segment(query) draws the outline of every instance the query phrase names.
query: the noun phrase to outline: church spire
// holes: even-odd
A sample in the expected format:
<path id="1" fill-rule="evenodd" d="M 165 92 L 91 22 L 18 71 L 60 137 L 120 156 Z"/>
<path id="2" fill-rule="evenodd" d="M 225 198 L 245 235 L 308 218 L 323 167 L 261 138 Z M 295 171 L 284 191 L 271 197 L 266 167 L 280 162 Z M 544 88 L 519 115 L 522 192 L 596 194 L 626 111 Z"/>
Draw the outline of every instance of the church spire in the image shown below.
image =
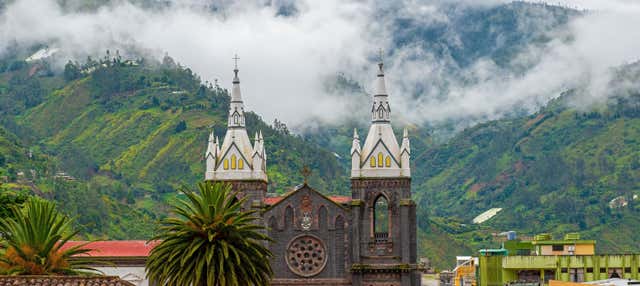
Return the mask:
<path id="1" fill-rule="evenodd" d="M 255 141 L 252 145 L 245 126 L 244 106 L 240 90 L 239 70 L 237 64 L 238 59 L 237 54 L 233 59 L 235 60 L 233 84 L 229 106 L 228 125 L 225 136 L 221 144 L 218 143 L 217 136 L 213 141 L 213 134 L 210 136 L 207 154 L 211 153 L 215 153 L 215 156 L 211 156 L 206 158 L 213 158 L 207 161 L 207 168 L 205 176 L 205 180 L 215 180 L 232 181 L 236 180 L 267 181 L 266 168 L 266 155 L 264 149 L 264 144 L 261 132 L 256 133 Z M 210 153 L 209 150 L 216 150 Z"/>
<path id="2" fill-rule="evenodd" d="M 374 87 L 373 102 L 371 113 L 372 121 L 366 138 L 364 141 L 361 149 L 359 149 L 359 139 L 355 133 L 351 151 L 352 159 L 352 178 L 387 178 L 410 177 L 409 156 L 410 154 L 408 133 L 404 132 L 402 144 L 404 149 L 401 149 L 395 136 L 393 130 L 390 120 L 390 108 L 384 75 L 384 65 L 380 59 Z"/>
<path id="3" fill-rule="evenodd" d="M 235 62 L 233 84 L 230 105 L 228 121 L 228 128 L 244 128 L 245 126 L 244 106 L 241 94 L 240 87 L 240 82 L 239 78 L 238 73 L 239 72 L 237 62 L 239 58 L 236 54 L 234 58 Z"/>
<path id="4" fill-rule="evenodd" d="M 390 122 L 390 108 L 388 100 L 388 96 L 386 88 L 383 66 L 382 56 L 378 65 L 378 70 L 375 87 L 373 98 L 372 115 L 372 122 Z"/>

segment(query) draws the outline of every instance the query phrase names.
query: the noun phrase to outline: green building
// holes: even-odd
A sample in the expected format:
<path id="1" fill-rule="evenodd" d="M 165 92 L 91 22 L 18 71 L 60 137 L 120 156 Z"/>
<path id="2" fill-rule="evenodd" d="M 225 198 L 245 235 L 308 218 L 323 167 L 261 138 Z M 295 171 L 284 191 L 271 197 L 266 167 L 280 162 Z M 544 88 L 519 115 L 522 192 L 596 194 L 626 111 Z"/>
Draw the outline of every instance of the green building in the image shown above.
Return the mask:
<path id="1" fill-rule="evenodd" d="M 568 235 L 562 240 L 553 240 L 550 235 L 545 234 L 536 236 L 535 240 L 529 241 L 512 240 L 504 242 L 501 249 L 480 250 L 478 277 L 479 286 L 501 286 L 509 284 L 535 284 L 548 285 L 548 280 L 555 280 L 575 282 L 582 282 L 600 280 L 611 278 L 640 279 L 640 254 L 608 255 L 595 255 L 595 240 L 581 240 L 579 235 L 573 234 Z"/>

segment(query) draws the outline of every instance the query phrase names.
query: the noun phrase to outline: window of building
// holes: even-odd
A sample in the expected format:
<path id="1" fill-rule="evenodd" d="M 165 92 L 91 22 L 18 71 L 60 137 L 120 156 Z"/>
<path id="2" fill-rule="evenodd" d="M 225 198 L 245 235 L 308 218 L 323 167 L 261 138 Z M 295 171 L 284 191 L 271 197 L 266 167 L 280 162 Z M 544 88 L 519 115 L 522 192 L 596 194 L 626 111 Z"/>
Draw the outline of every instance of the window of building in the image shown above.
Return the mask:
<path id="1" fill-rule="evenodd" d="M 227 159 L 226 158 L 223 162 L 223 166 L 224 170 L 228 170 L 229 168 L 229 160 Z"/>
<path id="2" fill-rule="evenodd" d="M 389 156 L 388 155 L 385 159 L 385 166 L 387 167 L 391 167 L 391 160 Z"/>
<path id="3" fill-rule="evenodd" d="M 607 273 L 607 272 L 606 268 L 600 268 L 599 271 L 601 273 Z"/>
<path id="4" fill-rule="evenodd" d="M 545 281 L 556 280 L 555 274 L 555 270 L 544 270 L 544 279 Z"/>
<path id="5" fill-rule="evenodd" d="M 376 161 L 374 156 L 373 155 L 370 159 L 370 167 L 375 168 L 376 166 Z"/>
<path id="6" fill-rule="evenodd" d="M 621 276 L 622 272 L 622 268 L 609 268 L 608 270 L 608 274 L 609 278 L 622 278 Z"/>
<path id="7" fill-rule="evenodd" d="M 232 155 L 230 160 L 231 162 L 231 169 L 235 169 L 234 170 L 236 169 L 236 163 L 237 163 L 236 161 L 237 159 L 235 155 Z"/>
<path id="8" fill-rule="evenodd" d="M 388 239 L 389 223 L 389 207 L 387 199 L 381 195 L 375 200 L 374 207 L 374 217 L 373 221 L 374 227 L 374 234 L 376 241 L 385 241 Z"/>
<path id="9" fill-rule="evenodd" d="M 584 269 L 582 268 L 571 268 L 569 272 L 569 278 L 571 282 L 584 282 Z"/>
<path id="10" fill-rule="evenodd" d="M 238 162 L 238 169 L 243 169 L 244 167 L 244 161 L 241 159 L 239 159 Z"/>
<path id="11" fill-rule="evenodd" d="M 587 269 L 586 267 L 586 272 L 589 273 L 593 273 L 593 269 L 594 270 L 592 267 L 588 267 Z"/>
<path id="12" fill-rule="evenodd" d="M 568 268 L 561 268 L 561 273 L 568 273 Z"/>
<path id="13" fill-rule="evenodd" d="M 630 267 L 626 267 L 625 269 L 624 267 L 624 273 L 631 273 L 631 268 Z"/>
<path id="14" fill-rule="evenodd" d="M 552 251 L 563 251 L 564 249 L 564 245 L 552 245 Z"/>
<path id="15" fill-rule="evenodd" d="M 383 163 L 384 163 L 383 159 L 383 155 L 380 151 L 380 153 L 378 153 L 378 167 L 383 167 Z"/>

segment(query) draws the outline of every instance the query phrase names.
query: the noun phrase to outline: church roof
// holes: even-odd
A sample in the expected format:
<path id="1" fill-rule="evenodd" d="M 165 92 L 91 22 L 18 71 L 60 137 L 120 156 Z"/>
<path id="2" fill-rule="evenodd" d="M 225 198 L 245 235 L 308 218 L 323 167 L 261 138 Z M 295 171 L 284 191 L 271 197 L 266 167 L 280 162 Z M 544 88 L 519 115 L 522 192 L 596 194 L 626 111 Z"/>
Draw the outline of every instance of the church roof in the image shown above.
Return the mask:
<path id="1" fill-rule="evenodd" d="M 99 257 L 148 257 L 151 251 L 160 241 L 154 241 L 150 242 L 143 240 L 115 240 L 113 241 L 101 241 L 89 242 L 84 248 L 93 249 L 88 254 L 88 256 Z M 69 241 L 61 248 L 63 250 L 87 243 L 87 241 Z"/>
<path id="2" fill-rule="evenodd" d="M 345 204 L 351 202 L 351 197 L 347 196 L 327 196 L 330 200 L 336 203 L 341 204 Z M 285 198 L 287 197 L 285 196 L 280 196 L 276 197 L 268 197 L 264 199 L 264 203 L 267 205 L 273 205 L 279 202 Z"/>

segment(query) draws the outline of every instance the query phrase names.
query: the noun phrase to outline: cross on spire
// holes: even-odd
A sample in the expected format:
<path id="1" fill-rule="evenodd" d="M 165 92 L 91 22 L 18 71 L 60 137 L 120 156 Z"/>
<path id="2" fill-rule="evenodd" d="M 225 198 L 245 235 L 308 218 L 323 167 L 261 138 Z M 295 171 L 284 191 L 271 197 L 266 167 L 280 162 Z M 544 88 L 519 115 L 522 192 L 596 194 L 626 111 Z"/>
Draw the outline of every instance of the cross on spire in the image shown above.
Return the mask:
<path id="1" fill-rule="evenodd" d="M 306 165 L 302 168 L 301 173 L 304 178 L 304 184 L 307 184 L 308 182 L 308 177 L 312 174 L 312 170 Z"/>
<path id="2" fill-rule="evenodd" d="M 240 59 L 236 53 L 235 56 L 232 58 L 235 62 L 235 69 L 238 69 L 238 60 Z"/>
<path id="3" fill-rule="evenodd" d="M 379 62 L 382 63 L 383 61 L 384 50 L 381 48 L 379 48 Z"/>

